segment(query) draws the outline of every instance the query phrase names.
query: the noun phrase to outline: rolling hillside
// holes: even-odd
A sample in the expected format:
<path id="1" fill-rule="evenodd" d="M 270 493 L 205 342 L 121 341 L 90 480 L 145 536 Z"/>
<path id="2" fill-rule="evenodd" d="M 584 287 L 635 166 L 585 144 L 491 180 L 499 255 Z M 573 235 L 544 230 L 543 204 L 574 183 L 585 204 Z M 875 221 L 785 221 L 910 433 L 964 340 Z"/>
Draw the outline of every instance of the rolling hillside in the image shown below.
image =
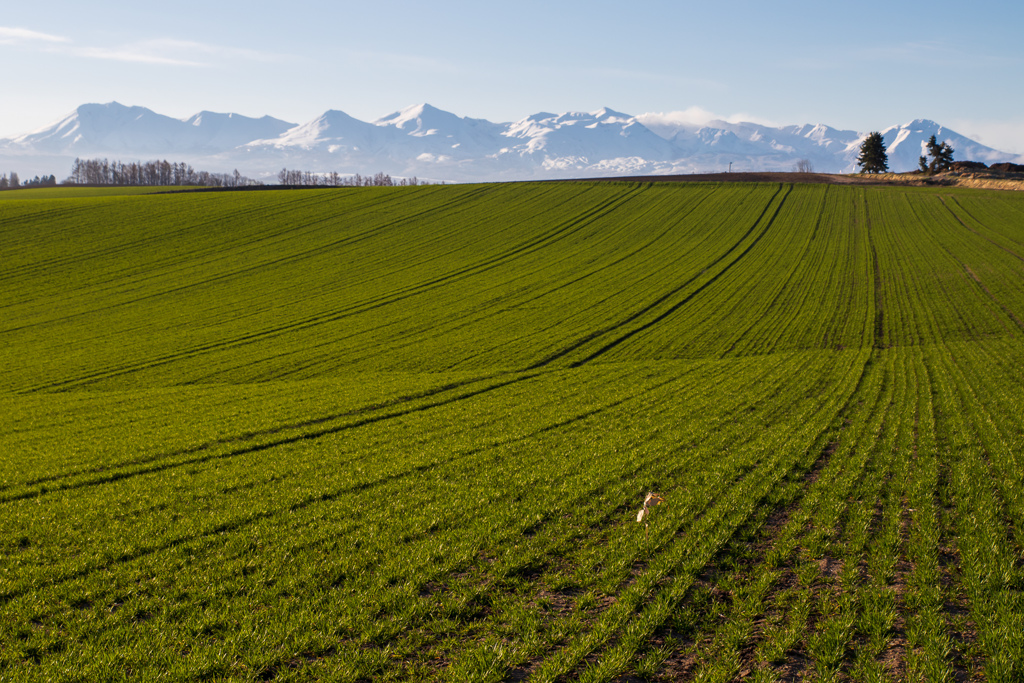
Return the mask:
<path id="1" fill-rule="evenodd" d="M 954 189 L 818 185 L 580 182 L 75 197 L 22 191 L 0 202 L 0 342 L 5 358 L 0 399 L 0 680 L 216 679 L 221 680 L 796 680 L 1018 680 L 1024 673 L 1024 470 L 1019 465 L 1024 436 L 1024 199 L 1015 194 Z M 635 521 L 648 491 L 666 500 Z"/>

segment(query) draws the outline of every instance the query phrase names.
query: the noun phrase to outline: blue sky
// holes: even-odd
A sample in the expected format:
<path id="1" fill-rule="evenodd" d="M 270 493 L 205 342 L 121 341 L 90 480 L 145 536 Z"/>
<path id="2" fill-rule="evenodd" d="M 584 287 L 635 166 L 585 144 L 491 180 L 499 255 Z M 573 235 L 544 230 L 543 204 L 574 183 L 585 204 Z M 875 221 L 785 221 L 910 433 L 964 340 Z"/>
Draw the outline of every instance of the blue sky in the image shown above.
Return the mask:
<path id="1" fill-rule="evenodd" d="M 13 136 L 55 121 L 82 103 L 117 101 L 181 118 L 203 110 L 273 116 L 301 124 L 332 108 L 369 121 L 411 104 L 426 102 L 463 116 L 509 122 L 540 111 L 594 110 L 604 106 L 628 113 L 679 112 L 696 120 L 715 116 L 776 124 L 820 123 L 862 131 L 877 130 L 917 118 L 930 118 L 997 149 L 1024 154 L 1024 2 L 945 2 L 810 2 L 562 1 L 497 3 L 459 0 L 291 2 L 180 0 L 171 3 L 48 0 L 42 3 L 6 3 L 0 18 L 1 101 L 0 137 Z"/>

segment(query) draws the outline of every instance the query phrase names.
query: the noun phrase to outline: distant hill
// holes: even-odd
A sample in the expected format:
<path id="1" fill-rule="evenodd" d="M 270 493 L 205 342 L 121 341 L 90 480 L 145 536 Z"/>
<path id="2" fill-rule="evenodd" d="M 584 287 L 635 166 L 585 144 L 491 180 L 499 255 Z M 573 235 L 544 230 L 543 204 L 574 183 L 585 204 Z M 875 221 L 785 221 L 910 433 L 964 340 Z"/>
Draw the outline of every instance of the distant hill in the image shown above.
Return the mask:
<path id="1" fill-rule="evenodd" d="M 816 172 L 856 172 L 856 155 L 865 132 L 836 129 L 823 124 L 774 127 L 746 122 L 713 121 L 701 126 L 673 122 L 655 114 L 631 115 L 604 108 L 594 112 L 538 113 L 513 122 L 501 123 L 463 117 L 426 104 L 411 106 L 368 123 L 335 109 L 300 125 L 265 116 L 258 118 L 204 111 L 183 120 L 165 116 L 146 108 L 113 103 L 84 105 L 52 124 L 18 137 L 0 140 L 0 170 L 6 166 L 25 177 L 44 172 L 64 177 L 74 157 L 106 157 L 127 160 L 162 158 L 183 161 L 213 172 L 240 170 L 247 175 L 272 179 L 283 166 L 317 172 L 362 173 L 378 172 L 456 182 L 694 173 L 732 171 L 788 171 L 800 160 L 808 160 Z M 926 140 L 932 135 L 954 147 L 956 159 L 986 162 L 1020 161 L 1024 158 L 992 149 L 930 120 L 919 119 L 882 130 L 889 153 L 891 171 L 914 170 Z"/>

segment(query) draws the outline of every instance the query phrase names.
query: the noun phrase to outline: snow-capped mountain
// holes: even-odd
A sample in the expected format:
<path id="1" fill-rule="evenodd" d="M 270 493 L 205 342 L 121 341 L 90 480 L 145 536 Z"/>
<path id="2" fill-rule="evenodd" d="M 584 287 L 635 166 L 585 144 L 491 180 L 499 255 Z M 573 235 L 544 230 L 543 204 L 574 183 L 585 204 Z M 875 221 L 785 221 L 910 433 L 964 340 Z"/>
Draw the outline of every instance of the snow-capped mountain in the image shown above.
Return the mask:
<path id="1" fill-rule="evenodd" d="M 319 171 L 366 172 L 370 169 L 383 169 L 395 175 L 416 175 L 418 168 L 453 167 L 464 161 L 485 157 L 498 146 L 504 127 L 484 120 L 463 118 L 425 104 L 404 109 L 372 122 L 361 121 L 341 111 L 332 110 L 309 122 L 295 127 L 275 138 L 252 141 L 238 148 L 253 162 L 274 168 L 290 164 L 297 167 Z M 451 178 L 459 180 L 467 176 L 457 171 Z"/>
<path id="2" fill-rule="evenodd" d="M 954 150 L 954 158 L 958 160 L 969 160 L 990 163 L 1012 160 L 1012 156 L 980 144 L 932 121 L 924 119 L 917 119 L 901 126 L 893 126 L 881 131 L 886 148 L 890 167 L 902 170 L 911 170 L 918 167 L 918 158 L 927 154 L 927 142 L 933 134 L 939 142 L 946 141 Z M 856 160 L 858 150 L 856 146 L 848 152 L 849 158 Z"/>
<path id="3" fill-rule="evenodd" d="M 592 163 L 608 159 L 638 157 L 651 161 L 667 161 L 677 157 L 678 153 L 671 142 L 657 135 L 628 115 L 605 108 L 592 113 L 574 112 L 555 114 L 542 113 L 527 117 L 508 126 L 503 135 L 507 139 L 506 144 L 512 153 L 531 156 L 541 154 L 550 159 L 577 159 L 584 163 Z"/>
<path id="4" fill-rule="evenodd" d="M 817 125 L 772 126 L 714 121 L 701 125 L 673 121 L 671 116 L 655 114 L 630 115 L 605 108 L 594 112 L 538 113 L 507 124 L 462 117 L 426 104 L 411 106 L 368 123 L 334 109 L 300 126 L 266 116 L 259 118 L 204 112 L 185 119 L 168 118 L 143 107 L 129 107 L 114 103 L 83 105 L 53 124 L 24 135 L 0 141 L 0 164 L 23 175 L 65 173 L 74 157 L 109 157 L 125 161 L 167 158 L 217 173 L 238 169 L 249 176 L 273 179 L 282 167 L 316 172 L 377 173 L 452 181 L 482 181 L 724 171 L 792 170 L 797 160 L 806 160 L 820 172 L 854 172 L 860 144 L 866 133 Z M 953 146 L 955 158 L 982 161 L 1024 161 L 975 142 L 932 121 L 921 119 L 882 130 L 892 171 L 914 170 L 931 134 Z"/>
<path id="5" fill-rule="evenodd" d="M 230 113 L 226 114 L 204 111 L 187 118 L 184 122 L 191 127 L 191 138 L 190 143 L 204 150 L 221 150 L 234 148 L 254 140 L 277 136 L 294 127 L 294 124 L 267 116 L 252 118 Z"/>
<path id="6" fill-rule="evenodd" d="M 243 143 L 244 148 L 254 150 L 310 151 L 321 150 L 331 153 L 373 152 L 378 143 L 377 130 L 373 125 L 356 119 L 341 111 L 329 110 L 314 120 L 290 128 L 278 136 L 263 138 Z"/>
<path id="7" fill-rule="evenodd" d="M 421 153 L 443 155 L 464 159 L 491 153 L 499 142 L 506 126 L 481 119 L 463 118 L 427 104 L 421 104 L 408 107 L 376 120 L 372 124 L 390 132 L 394 144 L 415 148 Z"/>
<path id="8" fill-rule="evenodd" d="M 0 143 L 0 147 L 12 151 L 23 150 L 30 153 L 87 155 L 92 154 L 126 154 L 130 155 L 215 153 L 236 147 L 257 138 L 279 136 L 295 125 L 267 116 L 257 119 L 231 114 L 220 114 L 204 111 L 185 119 L 175 119 L 138 106 L 128 107 L 112 101 L 106 104 L 85 104 L 55 123 L 24 135 Z"/>

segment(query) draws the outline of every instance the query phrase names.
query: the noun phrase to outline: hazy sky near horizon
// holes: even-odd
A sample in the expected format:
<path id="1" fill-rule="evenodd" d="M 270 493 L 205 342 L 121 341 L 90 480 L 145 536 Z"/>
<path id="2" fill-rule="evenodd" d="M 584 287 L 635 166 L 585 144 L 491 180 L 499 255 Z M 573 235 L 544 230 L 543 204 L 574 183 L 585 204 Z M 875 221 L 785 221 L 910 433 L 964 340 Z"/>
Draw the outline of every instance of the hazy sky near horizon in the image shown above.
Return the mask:
<path id="1" fill-rule="evenodd" d="M 0 84 L 0 138 L 15 136 L 54 122 L 84 103 L 116 101 L 183 118 L 202 110 L 275 117 L 302 124 L 333 108 L 369 121 L 422 101 L 463 116 L 509 122 L 541 111 L 596 110 L 603 106 L 631 114 L 671 112 L 696 121 L 717 117 L 782 125 L 818 123 L 866 132 L 926 117 L 999 150 L 1024 155 L 1024 3 L 1014 0 L 967 3 L 942 0 L 919 2 L 734 1 L 727 4 L 684 1 L 524 0 L 502 4 L 464 0 L 361 2 L 308 0 L 302 3 L 179 0 L 166 4 L 116 0 L 49 0 L 45 3 L 7 3 L 0 17 L 0 60 L 5 66 Z"/>

